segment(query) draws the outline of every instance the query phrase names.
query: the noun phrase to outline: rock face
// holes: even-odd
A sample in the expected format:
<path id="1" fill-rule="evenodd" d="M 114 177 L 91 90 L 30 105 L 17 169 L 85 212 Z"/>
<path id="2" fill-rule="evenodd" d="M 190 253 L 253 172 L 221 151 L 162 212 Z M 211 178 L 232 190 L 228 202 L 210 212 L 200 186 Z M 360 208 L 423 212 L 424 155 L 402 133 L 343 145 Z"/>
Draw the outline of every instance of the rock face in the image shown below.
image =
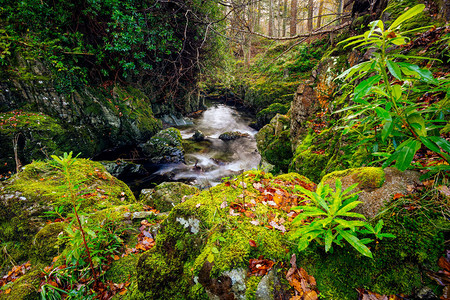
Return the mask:
<path id="1" fill-rule="evenodd" d="M 334 188 L 334 183 L 337 178 L 341 179 L 343 190 L 353 184 L 358 183 L 358 185 L 354 192 L 359 192 L 359 200 L 363 202 L 354 211 L 364 215 L 368 218 L 373 218 L 381 211 L 394 195 L 398 193 L 406 195 L 408 192 L 408 186 L 411 187 L 419 183 L 420 174 L 418 172 L 410 171 L 401 172 L 394 168 L 388 168 L 384 169 L 371 167 L 364 167 L 332 172 L 322 179 L 323 184 L 328 184 Z"/>
<path id="2" fill-rule="evenodd" d="M 151 105 L 151 100 L 139 90 L 129 87 L 123 88 L 110 86 L 106 87 L 84 87 L 68 94 L 63 94 L 58 91 L 51 74 L 44 65 L 37 61 L 30 62 L 19 58 L 19 63 L 35 80 L 5 80 L 0 83 L 0 111 L 8 111 L 26 106 L 29 111 L 44 113 L 63 125 L 64 129 L 61 133 L 69 147 L 77 153 L 82 152 L 84 156 L 91 157 L 108 148 L 135 145 L 148 139 L 161 129 L 161 122 L 154 117 Z M 51 148 L 45 150 L 52 154 Z"/>
<path id="3" fill-rule="evenodd" d="M 165 182 L 152 189 L 143 189 L 139 198 L 143 203 L 155 208 L 162 212 L 170 211 L 174 206 L 180 203 L 183 199 L 199 192 L 198 188 L 179 182 Z"/>
<path id="4" fill-rule="evenodd" d="M 146 157 L 148 157 L 151 162 L 156 164 L 167 163 L 177 163 L 184 162 L 184 150 L 182 144 L 182 138 L 179 130 L 174 128 L 169 128 L 160 131 L 147 142 L 139 145 L 139 146 Z"/>
<path id="5" fill-rule="evenodd" d="M 263 127 L 256 135 L 257 148 L 261 155 L 267 162 L 276 166 L 283 171 L 287 171 L 290 161 L 292 158 L 292 154 L 290 141 L 289 126 L 290 119 L 286 116 L 278 114 L 271 120 L 271 122 Z"/>

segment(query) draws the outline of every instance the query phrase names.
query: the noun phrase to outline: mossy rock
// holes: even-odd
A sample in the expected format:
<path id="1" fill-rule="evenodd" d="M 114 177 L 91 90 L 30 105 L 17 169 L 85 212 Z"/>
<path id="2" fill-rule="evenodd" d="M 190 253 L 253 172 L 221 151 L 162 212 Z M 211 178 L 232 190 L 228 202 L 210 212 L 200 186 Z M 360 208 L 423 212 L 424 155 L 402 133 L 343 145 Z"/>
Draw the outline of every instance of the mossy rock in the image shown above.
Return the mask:
<path id="1" fill-rule="evenodd" d="M 145 143 L 139 145 L 139 146 L 146 157 L 148 157 L 151 162 L 156 164 L 163 163 L 178 163 L 184 161 L 184 151 L 183 147 L 181 134 L 179 130 L 175 128 L 167 128 L 159 132 L 148 141 Z"/>
<path id="2" fill-rule="evenodd" d="M 52 259 L 60 253 L 64 247 L 61 241 L 57 237 L 62 233 L 64 233 L 64 229 L 67 224 L 63 222 L 56 222 L 54 223 L 49 223 L 37 233 L 33 240 L 32 245 L 34 251 L 34 255 L 32 255 L 34 261 L 48 265 L 52 262 Z"/>
<path id="3" fill-rule="evenodd" d="M 277 114 L 270 123 L 264 126 L 255 136 L 258 150 L 263 158 L 268 162 L 276 166 L 280 170 L 286 172 L 292 158 L 289 124 L 289 118 L 283 115 Z"/>
<path id="4" fill-rule="evenodd" d="M 206 293 L 204 289 L 209 289 L 207 293 L 214 293 L 209 285 L 199 289 L 193 282 L 193 278 L 199 277 L 198 282 L 217 282 L 216 278 L 229 278 L 223 275 L 228 271 L 247 267 L 249 258 L 257 258 L 261 255 L 268 259 L 276 261 L 288 260 L 287 253 L 288 245 L 285 237 L 282 232 L 273 228 L 269 229 L 264 226 L 267 214 L 273 214 L 281 218 L 287 219 L 287 214 L 284 210 L 274 208 L 255 201 L 260 193 L 254 186 L 258 187 L 263 182 L 275 186 L 285 181 L 287 188 L 293 193 L 294 182 L 303 180 L 311 182 L 306 178 L 292 174 L 279 178 L 275 178 L 271 175 L 260 171 L 251 171 L 239 176 L 235 179 L 218 185 L 197 195 L 174 207 L 167 218 L 162 224 L 155 247 L 143 254 L 138 262 L 138 282 L 139 290 L 149 298 L 206 299 Z M 230 212 L 230 205 L 242 198 L 243 192 L 247 195 L 245 199 L 246 203 L 255 203 L 252 211 L 254 218 L 234 214 Z M 258 247 L 253 247 L 249 244 L 249 240 L 254 240 Z M 255 219 L 259 221 L 259 225 L 251 224 Z M 290 225 L 285 223 L 286 229 Z"/>
<path id="5" fill-rule="evenodd" d="M 277 103 L 272 103 L 271 105 L 257 113 L 256 118 L 256 122 L 257 128 L 261 128 L 265 125 L 269 123 L 272 119 L 274 117 L 278 114 L 284 115 L 288 112 L 290 107 L 290 103 L 285 104 Z"/>
<path id="6" fill-rule="evenodd" d="M 62 213 L 63 217 L 72 211 L 72 202 L 66 195 L 68 189 L 64 182 L 62 171 L 54 165 L 54 161 L 41 161 L 30 164 L 24 167 L 22 172 L 13 176 L 0 187 L 0 239 L 4 242 L 14 242 L 10 248 L 17 250 L 21 259 L 33 255 L 33 250 L 30 246 L 34 237 L 45 225 L 44 213 L 53 210 L 54 206 L 62 207 Z M 79 185 L 79 191 L 83 192 L 80 203 L 80 212 L 89 213 L 118 205 L 123 205 L 136 202 L 134 195 L 125 183 L 110 175 L 100 163 L 84 159 L 77 159 L 70 169 L 73 182 Z"/>
<path id="7" fill-rule="evenodd" d="M 179 182 L 165 182 L 152 189 L 145 189 L 141 191 L 140 200 L 141 201 L 146 204 L 153 207 L 162 212 L 170 211 L 174 206 L 182 202 L 183 199 L 199 192 L 198 188 Z"/>
<path id="8" fill-rule="evenodd" d="M 358 186 L 352 192 L 359 192 L 359 201 L 363 201 L 354 211 L 361 213 L 369 218 L 375 217 L 385 206 L 392 198 L 396 194 L 407 194 L 409 185 L 414 185 L 419 183 L 420 174 L 413 171 L 409 171 L 401 172 L 393 168 L 387 168 L 385 169 L 373 167 L 362 167 L 333 172 L 324 176 L 321 182 L 329 185 L 334 188 L 336 179 L 340 179 L 344 189 L 358 182 Z"/>
<path id="9" fill-rule="evenodd" d="M 327 173 L 338 169 L 342 169 L 345 162 L 337 152 L 339 151 L 339 135 L 332 129 L 326 129 L 319 133 L 311 131 L 301 140 L 296 149 L 289 167 L 289 171 L 298 173 L 306 176 L 314 181 L 318 181 Z"/>
<path id="10" fill-rule="evenodd" d="M 219 139 L 224 140 L 222 141 L 226 141 L 235 140 L 243 137 L 247 137 L 250 136 L 246 133 L 242 133 L 238 131 L 235 131 L 231 132 L 225 132 L 219 135 Z"/>
<path id="11" fill-rule="evenodd" d="M 0 174 L 9 171 L 15 170 L 16 164 L 14 157 L 13 141 L 17 138 L 17 149 L 19 161 L 23 164 L 28 164 L 34 159 L 44 159 L 49 155 L 55 154 L 60 155 L 67 145 L 65 145 L 65 139 L 68 139 L 66 135 L 66 130 L 53 118 L 47 115 L 19 110 L 4 113 L 0 113 L 0 152 L 2 155 L 0 158 Z"/>
<path id="12" fill-rule="evenodd" d="M 30 271 L 18 279 L 10 285 L 7 286 L 8 289 L 11 289 L 8 294 L 4 293 L 0 294 L 0 300 L 35 300 L 40 299 L 40 295 L 38 291 L 41 280 L 40 276 L 41 272 L 38 270 L 33 270 L 35 271 Z"/>

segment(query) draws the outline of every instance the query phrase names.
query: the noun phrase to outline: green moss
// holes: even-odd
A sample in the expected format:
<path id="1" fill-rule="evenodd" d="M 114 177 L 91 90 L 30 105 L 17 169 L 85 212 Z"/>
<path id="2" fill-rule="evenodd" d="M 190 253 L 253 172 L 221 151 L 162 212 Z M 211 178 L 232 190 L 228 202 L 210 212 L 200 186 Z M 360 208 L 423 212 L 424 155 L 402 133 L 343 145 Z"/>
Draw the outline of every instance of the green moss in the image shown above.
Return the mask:
<path id="1" fill-rule="evenodd" d="M 105 275 L 105 280 L 110 280 L 115 283 L 123 283 L 127 281 L 134 281 L 136 276 L 136 266 L 138 261 L 141 254 L 130 254 L 124 257 L 123 257 L 118 260 L 113 262 L 108 270 Z"/>
<path id="2" fill-rule="evenodd" d="M 7 287 L 11 289 L 10 294 L 0 294 L 0 300 L 34 300 L 39 299 L 39 292 L 38 294 L 39 285 L 41 281 L 40 276 L 40 271 L 36 270 L 34 271 L 30 271 L 26 274 L 14 282 L 9 286 Z"/>
<path id="3" fill-rule="evenodd" d="M 247 300 L 256 300 L 255 295 L 255 293 L 262 278 L 261 276 L 251 276 L 246 282 L 246 291 L 245 296 Z"/>
<path id="4" fill-rule="evenodd" d="M 199 192 L 198 188 L 179 182 L 166 182 L 157 186 L 151 190 L 146 190 L 140 195 L 140 199 L 142 202 L 159 210 L 162 212 L 170 211 L 174 206 L 180 203 L 184 197 L 195 194 Z"/>
<path id="5" fill-rule="evenodd" d="M 360 168 L 354 168 L 341 171 L 336 171 L 326 175 L 323 177 L 322 182 L 329 184 L 336 179 L 345 177 L 350 176 L 355 179 L 355 181 L 359 183 L 358 188 L 366 190 L 372 190 L 378 188 L 382 186 L 385 180 L 385 174 L 382 168 L 372 167 L 362 167 Z"/>
<path id="6" fill-rule="evenodd" d="M 273 117 L 275 117 L 277 113 L 278 114 L 284 115 L 289 111 L 290 107 L 290 103 L 285 104 L 277 103 L 272 103 L 266 108 L 257 113 L 256 117 L 257 127 L 261 127 L 269 123 Z"/>
<path id="7" fill-rule="evenodd" d="M 49 265 L 52 261 L 53 257 L 57 256 L 61 251 L 64 247 L 58 239 L 59 234 L 65 230 L 66 223 L 62 222 L 57 222 L 48 224 L 42 229 L 37 233 L 33 241 L 34 255 L 34 260 Z"/>

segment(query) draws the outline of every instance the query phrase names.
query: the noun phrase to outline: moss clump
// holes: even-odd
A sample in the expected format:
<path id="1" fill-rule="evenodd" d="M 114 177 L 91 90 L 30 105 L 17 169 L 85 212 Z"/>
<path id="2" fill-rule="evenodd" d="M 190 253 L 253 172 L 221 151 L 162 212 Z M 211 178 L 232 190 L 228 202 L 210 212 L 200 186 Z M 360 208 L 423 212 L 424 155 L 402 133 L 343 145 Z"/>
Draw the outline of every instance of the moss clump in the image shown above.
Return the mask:
<path id="1" fill-rule="evenodd" d="M 10 287 L 11 291 L 7 294 L 0 294 L 0 300 L 32 300 L 39 299 L 39 286 L 41 281 L 40 274 L 41 273 L 38 269 L 33 271 L 30 271 L 7 287 L 9 289 Z"/>
<path id="2" fill-rule="evenodd" d="M 140 199 L 142 202 L 159 210 L 162 212 L 170 211 L 174 206 L 180 203 L 184 197 L 195 194 L 199 192 L 198 188 L 179 182 L 165 182 L 150 190 L 142 190 L 141 192 Z"/>
<path id="3" fill-rule="evenodd" d="M 33 260 L 41 263 L 48 264 L 52 262 L 53 257 L 57 256 L 63 246 L 58 238 L 59 234 L 63 232 L 66 225 L 66 223 L 62 222 L 57 222 L 48 224 L 38 232 L 34 238 L 33 243 L 34 253 Z"/>
<path id="4" fill-rule="evenodd" d="M 136 266 L 138 261 L 141 254 L 130 254 L 124 257 L 123 257 L 118 260 L 113 262 L 108 270 L 105 275 L 105 280 L 110 280 L 115 283 L 122 283 L 128 281 L 136 281 Z"/>
<path id="5" fill-rule="evenodd" d="M 302 140 L 296 149 L 289 167 L 289 171 L 298 173 L 306 176 L 317 182 L 326 174 L 333 171 L 348 168 L 349 160 L 341 153 L 340 144 L 340 134 L 336 132 L 333 128 L 329 128 L 317 133 L 311 130 Z"/>
<path id="6" fill-rule="evenodd" d="M 323 177 L 322 181 L 325 184 L 332 184 L 336 179 L 340 179 L 344 177 L 351 177 L 353 181 L 359 183 L 358 186 L 359 189 L 368 190 L 372 190 L 381 187 L 385 181 L 385 173 L 382 168 L 374 167 L 363 167 L 359 168 L 354 168 L 341 171 L 336 171 L 326 175 Z"/>

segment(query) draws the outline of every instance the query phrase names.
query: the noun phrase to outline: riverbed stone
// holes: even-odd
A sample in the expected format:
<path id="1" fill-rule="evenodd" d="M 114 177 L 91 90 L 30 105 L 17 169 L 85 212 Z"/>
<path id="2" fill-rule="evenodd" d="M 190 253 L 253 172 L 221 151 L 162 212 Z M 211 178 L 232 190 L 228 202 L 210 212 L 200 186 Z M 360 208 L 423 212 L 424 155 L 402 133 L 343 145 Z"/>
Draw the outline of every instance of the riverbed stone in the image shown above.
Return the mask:
<path id="1" fill-rule="evenodd" d="M 242 133 L 238 131 L 235 131 L 231 132 L 225 132 L 219 135 L 219 139 L 224 140 L 222 141 L 226 141 L 235 140 L 243 137 L 247 137 L 250 136 L 246 133 Z"/>
<path id="2" fill-rule="evenodd" d="M 152 189 L 143 189 L 139 198 L 144 203 L 148 205 L 153 207 L 162 212 L 170 211 L 174 206 L 189 198 L 193 195 L 199 192 L 199 189 L 193 186 L 180 182 L 164 182 Z"/>
<path id="3" fill-rule="evenodd" d="M 182 138 L 179 130 L 175 128 L 167 128 L 159 132 L 148 141 L 145 143 L 139 145 L 139 146 L 143 153 L 151 162 L 155 164 L 170 163 L 177 163 L 184 162 L 184 150 L 182 144 Z"/>
<path id="4" fill-rule="evenodd" d="M 200 142 L 205 140 L 205 135 L 200 130 L 196 130 L 193 135 L 192 138 L 195 142 Z"/>
<path id="5" fill-rule="evenodd" d="M 359 192 L 359 201 L 363 201 L 354 211 L 362 214 L 369 218 L 374 218 L 385 206 L 392 198 L 396 193 L 407 195 L 411 187 L 420 183 L 419 179 L 420 173 L 413 171 L 408 171 L 402 172 L 394 168 L 360 167 L 362 168 L 356 168 L 333 172 L 325 176 L 322 180 L 322 184 L 328 184 L 334 189 L 336 179 L 340 179 L 342 183 L 342 188 L 345 189 L 358 182 L 358 186 L 351 192 Z"/>

